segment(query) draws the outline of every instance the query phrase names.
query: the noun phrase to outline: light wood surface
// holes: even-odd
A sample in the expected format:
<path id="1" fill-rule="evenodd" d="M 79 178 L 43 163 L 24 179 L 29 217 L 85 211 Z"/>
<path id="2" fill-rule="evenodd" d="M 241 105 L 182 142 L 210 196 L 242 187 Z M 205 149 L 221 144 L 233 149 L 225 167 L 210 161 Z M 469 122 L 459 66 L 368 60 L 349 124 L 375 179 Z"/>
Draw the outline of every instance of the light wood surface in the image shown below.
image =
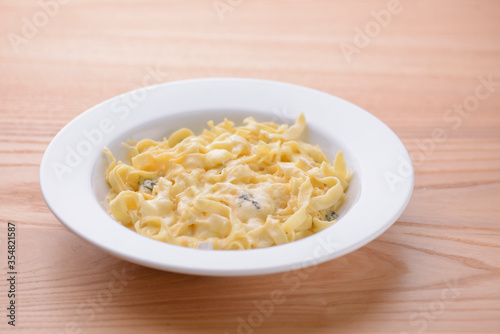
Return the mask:
<path id="1" fill-rule="evenodd" d="M 391 1 L 306 1 L 224 0 L 233 8 L 219 17 L 211 0 L 188 1 L 72 0 L 58 6 L 57 13 L 45 21 L 38 1 L 0 0 L 0 271 L 0 333 L 421 333 L 500 333 L 500 1 L 490 0 L 401 1 L 401 11 L 391 15 L 391 22 L 377 31 L 371 11 L 384 10 Z M 404 142 L 416 162 L 416 184 L 410 204 L 397 222 L 382 236 L 361 249 L 339 259 L 319 265 L 314 271 L 245 278 L 211 278 L 174 274 L 141 267 L 117 259 L 83 241 L 64 228 L 46 206 L 38 186 L 39 162 L 50 140 L 68 122 L 93 105 L 121 93 L 140 87 L 151 69 L 156 72 L 160 82 L 201 77 L 247 77 L 279 80 L 311 87 L 342 97 L 368 110 L 390 126 Z M 17 224 L 17 316 L 15 329 L 7 325 L 7 221 Z M 476 86 L 490 75 L 496 83 L 489 95 L 462 115 L 447 112 L 456 104 L 473 103 Z M 348 61 L 340 47 L 354 44 L 356 29 L 374 28 L 369 46 L 360 45 Z M 279 289 L 285 298 L 263 317 L 257 311 Z M 437 128 L 446 133 L 446 139 L 428 144 Z M 35 18 L 38 26 L 35 33 L 24 26 Z"/>

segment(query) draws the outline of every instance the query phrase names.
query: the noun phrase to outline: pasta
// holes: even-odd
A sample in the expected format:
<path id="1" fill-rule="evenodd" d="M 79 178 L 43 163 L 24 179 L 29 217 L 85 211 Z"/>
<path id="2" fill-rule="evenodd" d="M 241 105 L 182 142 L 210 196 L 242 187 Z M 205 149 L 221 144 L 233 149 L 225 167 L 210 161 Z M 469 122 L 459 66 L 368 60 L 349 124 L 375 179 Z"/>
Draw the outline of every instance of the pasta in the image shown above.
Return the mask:
<path id="1" fill-rule="evenodd" d="M 337 152 L 333 165 L 319 147 L 300 141 L 299 137 L 306 129 L 306 118 L 301 114 L 292 126 L 258 122 L 252 117 L 245 118 L 243 126 L 236 127 L 234 123 L 226 119 L 220 124 L 208 123 L 208 127 L 198 136 L 188 129 L 180 129 L 162 141 L 147 139 L 129 143 L 129 163 L 118 162 L 108 148 L 103 148 L 110 161 L 105 173 L 110 189 L 107 197 L 110 214 L 119 222 L 146 237 L 181 246 L 210 249 L 245 249 L 266 247 L 282 244 L 303 238 L 331 226 L 338 218 L 337 211 L 345 199 L 350 177 L 342 151 Z"/>

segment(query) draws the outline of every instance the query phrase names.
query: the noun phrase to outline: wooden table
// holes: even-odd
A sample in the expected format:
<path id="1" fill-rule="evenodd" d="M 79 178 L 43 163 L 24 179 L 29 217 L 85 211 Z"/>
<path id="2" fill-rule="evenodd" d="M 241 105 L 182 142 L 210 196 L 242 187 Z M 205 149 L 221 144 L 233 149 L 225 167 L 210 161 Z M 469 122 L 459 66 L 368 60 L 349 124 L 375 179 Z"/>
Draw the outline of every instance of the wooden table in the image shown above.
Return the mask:
<path id="1" fill-rule="evenodd" d="M 36 1 L 2 0 L 0 4 L 0 184 L 0 314 L 0 333 L 451 333 L 500 333 L 500 2 L 494 0 L 392 1 L 267 1 L 263 0 L 123 1 L 43 0 L 44 6 Z M 389 125 L 405 143 L 415 162 L 416 184 L 410 204 L 398 221 L 381 237 L 349 255 L 318 266 L 317 270 L 293 283 L 289 279 L 304 273 L 280 274 L 246 278 L 197 277 L 158 271 L 124 262 L 88 244 L 65 229 L 46 207 L 38 186 L 39 162 L 49 142 L 66 123 L 96 103 L 143 85 L 144 78 L 153 71 L 158 82 L 201 77 L 250 77 L 285 81 L 314 88 L 342 97 L 368 110 Z M 16 327 L 8 326 L 7 222 L 15 223 L 17 231 Z M 260 310 L 275 290 L 283 290 L 285 299 L 271 310 Z"/>

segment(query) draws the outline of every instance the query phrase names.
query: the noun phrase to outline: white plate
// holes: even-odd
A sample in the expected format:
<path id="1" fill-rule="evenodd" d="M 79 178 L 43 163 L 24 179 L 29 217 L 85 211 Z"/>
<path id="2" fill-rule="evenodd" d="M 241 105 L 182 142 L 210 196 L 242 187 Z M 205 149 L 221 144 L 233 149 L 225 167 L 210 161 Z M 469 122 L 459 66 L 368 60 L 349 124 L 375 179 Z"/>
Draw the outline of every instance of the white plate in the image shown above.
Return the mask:
<path id="1" fill-rule="evenodd" d="M 172 82 L 144 88 L 115 97 L 88 110 L 73 120 L 58 133 L 46 150 L 40 168 L 40 185 L 45 200 L 56 217 L 69 229 L 84 239 L 116 256 L 138 264 L 163 270 L 200 275 L 227 276 L 254 275 L 280 272 L 313 265 L 339 257 L 362 247 L 377 237 L 393 224 L 405 208 L 411 196 L 414 180 L 413 167 L 408 153 L 401 141 L 388 127 L 371 114 L 344 100 L 312 89 L 284 83 L 251 79 L 215 78 Z M 304 139 L 314 144 L 319 144 L 331 159 L 340 148 L 344 151 L 347 163 L 354 175 L 348 192 L 349 198 L 340 212 L 340 219 L 332 226 L 307 238 L 283 245 L 253 250 L 198 250 L 172 245 L 147 238 L 128 229 L 110 217 L 106 211 L 105 196 L 108 189 L 104 177 L 105 158 L 101 150 L 107 145 L 120 159 L 125 160 L 125 150 L 120 143 L 127 139 L 162 138 L 178 128 L 187 127 L 199 134 L 209 120 L 220 121 L 225 117 L 239 124 L 247 116 L 256 116 L 256 120 L 293 123 L 301 111 L 306 115 L 308 131 Z"/>

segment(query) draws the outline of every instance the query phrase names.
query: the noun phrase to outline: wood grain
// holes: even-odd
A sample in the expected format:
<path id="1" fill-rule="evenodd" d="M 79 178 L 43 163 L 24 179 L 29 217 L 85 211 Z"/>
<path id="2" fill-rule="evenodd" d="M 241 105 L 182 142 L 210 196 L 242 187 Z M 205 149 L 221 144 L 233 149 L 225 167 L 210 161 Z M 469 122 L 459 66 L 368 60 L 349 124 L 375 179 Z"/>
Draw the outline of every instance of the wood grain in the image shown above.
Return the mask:
<path id="1" fill-rule="evenodd" d="M 13 33 L 22 36 L 23 18 L 30 20 L 42 9 L 37 1 L 0 0 L 0 131 L 0 307 L 0 332 L 26 333 L 492 333 L 500 333 L 500 19 L 500 2 L 493 0 L 401 1 L 402 11 L 348 62 L 340 49 L 341 43 L 353 43 L 356 26 L 361 29 L 374 20 L 370 12 L 387 8 L 389 1 L 273 0 L 235 1 L 221 22 L 211 0 L 173 1 L 92 1 L 74 0 L 58 7 L 58 12 L 16 51 L 8 40 Z M 189 276 L 157 271 L 124 262 L 93 247 L 66 230 L 47 209 L 38 187 L 38 169 L 43 152 L 53 137 L 65 124 L 88 108 L 117 94 L 140 87 L 149 67 L 158 71 L 161 81 L 206 77 L 251 77 L 285 81 L 315 88 L 354 102 L 380 118 L 401 137 L 416 162 L 416 185 L 411 202 L 396 224 L 375 241 L 353 253 L 306 271 L 247 278 L 214 278 Z M 6 324 L 6 225 L 8 221 L 18 224 L 18 309 L 15 329 Z M 491 76 L 496 83 L 491 94 L 463 117 L 456 128 L 445 117 L 447 110 L 473 96 L 480 77 Z M 270 312 L 258 313 L 258 306 L 270 302 L 273 291 L 281 291 L 285 297 Z M 448 136 L 445 141 L 422 147 L 439 128 Z"/>

